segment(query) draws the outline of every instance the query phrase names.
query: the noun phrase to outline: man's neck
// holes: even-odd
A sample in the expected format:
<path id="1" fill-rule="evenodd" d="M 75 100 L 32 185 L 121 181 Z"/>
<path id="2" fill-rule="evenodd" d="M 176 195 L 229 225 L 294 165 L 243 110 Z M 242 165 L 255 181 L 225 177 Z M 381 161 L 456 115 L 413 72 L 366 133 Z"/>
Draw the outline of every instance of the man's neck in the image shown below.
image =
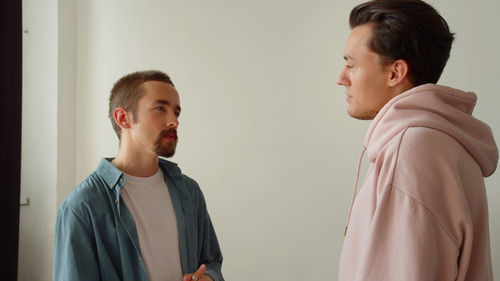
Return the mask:
<path id="1" fill-rule="evenodd" d="M 415 87 L 408 79 L 406 79 L 403 81 L 395 87 L 394 92 L 395 92 L 394 96 L 396 96 L 406 92 L 407 91 Z"/>
<path id="2" fill-rule="evenodd" d="M 124 173 L 128 174 L 132 176 L 141 177 L 148 177 L 154 175 L 158 170 L 158 156 L 155 154 L 151 154 L 142 152 L 134 151 L 136 152 L 120 149 L 117 156 L 113 159 L 111 163 L 120 170 Z"/>

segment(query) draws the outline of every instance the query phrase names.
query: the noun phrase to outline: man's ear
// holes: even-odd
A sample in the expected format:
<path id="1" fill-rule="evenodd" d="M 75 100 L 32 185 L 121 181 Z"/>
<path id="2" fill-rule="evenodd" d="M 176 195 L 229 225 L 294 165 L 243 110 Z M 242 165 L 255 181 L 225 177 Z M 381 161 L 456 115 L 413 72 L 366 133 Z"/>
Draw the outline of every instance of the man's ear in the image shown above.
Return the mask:
<path id="1" fill-rule="evenodd" d="M 390 73 L 388 84 L 391 88 L 398 85 L 405 81 L 408 77 L 409 72 L 409 68 L 408 64 L 405 60 L 401 59 L 395 61 L 391 64 L 386 67 L 388 67 L 389 75 Z"/>
<path id="2" fill-rule="evenodd" d="M 128 111 L 125 109 L 121 107 L 117 107 L 114 111 L 113 114 L 114 120 L 118 126 L 119 126 L 123 129 L 129 129 L 131 126 L 132 121 L 131 118 L 132 118 Z"/>

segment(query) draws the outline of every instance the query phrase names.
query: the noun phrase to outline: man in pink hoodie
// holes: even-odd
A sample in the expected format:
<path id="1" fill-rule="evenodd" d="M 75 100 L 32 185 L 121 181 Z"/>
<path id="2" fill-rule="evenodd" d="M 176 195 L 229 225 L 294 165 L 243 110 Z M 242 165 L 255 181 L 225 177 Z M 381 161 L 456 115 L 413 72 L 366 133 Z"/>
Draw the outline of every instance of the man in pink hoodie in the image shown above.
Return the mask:
<path id="1" fill-rule="evenodd" d="M 363 145 L 370 163 L 363 185 L 353 201 L 349 215 L 340 264 L 339 281 L 473 280 L 493 280 L 488 223 L 488 211 L 484 179 L 495 171 L 498 159 L 498 151 L 490 127 L 471 115 L 477 99 L 474 93 L 436 85 L 449 56 L 453 38 L 446 22 L 430 5 L 420 0 L 397 1 L 368 1 L 355 7 L 350 14 L 351 32 L 344 51 L 345 64 L 336 83 L 346 88 L 349 115 L 357 119 L 372 120 Z"/>

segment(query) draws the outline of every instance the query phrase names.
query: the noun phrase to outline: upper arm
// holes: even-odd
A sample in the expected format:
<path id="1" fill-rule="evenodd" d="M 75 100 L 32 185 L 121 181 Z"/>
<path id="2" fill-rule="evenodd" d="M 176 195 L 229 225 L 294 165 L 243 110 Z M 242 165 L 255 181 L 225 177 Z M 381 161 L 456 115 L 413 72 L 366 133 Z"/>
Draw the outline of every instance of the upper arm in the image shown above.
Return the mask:
<path id="1" fill-rule="evenodd" d="M 397 150 L 395 157 L 388 157 L 390 163 L 380 174 L 379 191 L 377 195 L 375 211 L 371 220 L 363 255 L 358 274 L 359 280 L 455 280 L 458 273 L 458 266 L 462 244 L 470 229 L 467 203 L 464 199 L 459 165 L 460 151 L 464 149 L 451 137 L 437 130 L 419 127 L 407 129 L 402 135 L 398 142 L 394 142 L 392 147 L 387 147 L 388 155 Z"/>
<path id="2" fill-rule="evenodd" d="M 204 264 L 208 267 L 206 273 L 216 281 L 224 281 L 221 271 L 222 259 L 222 255 L 216 234 L 208 212 L 203 194 L 196 181 L 186 176 L 184 176 L 185 181 L 193 200 L 193 203 L 196 214 L 196 221 L 198 232 L 198 247 L 199 265 Z"/>
<path id="3" fill-rule="evenodd" d="M 355 280 L 450 280 L 454 280 L 458 270 L 457 266 L 459 254 L 459 248 L 432 213 L 413 198 L 395 187 L 392 187 L 385 192 L 380 201 L 371 223 L 364 250 Z"/>
<path id="4" fill-rule="evenodd" d="M 77 281 L 82 280 L 100 280 L 99 267 L 97 261 L 95 240 L 89 223 L 84 216 L 70 206 L 63 204 L 58 211 L 55 230 L 54 275 L 54 280 L 73 280 Z"/>

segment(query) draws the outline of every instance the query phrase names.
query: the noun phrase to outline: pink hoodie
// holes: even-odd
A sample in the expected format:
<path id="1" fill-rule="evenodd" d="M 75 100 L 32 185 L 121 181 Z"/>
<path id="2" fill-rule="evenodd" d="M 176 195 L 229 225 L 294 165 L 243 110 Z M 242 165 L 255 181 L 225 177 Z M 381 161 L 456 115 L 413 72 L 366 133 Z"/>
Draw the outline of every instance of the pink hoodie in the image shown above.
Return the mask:
<path id="1" fill-rule="evenodd" d="M 488 125 L 474 118 L 471 114 L 476 102 L 476 94 L 433 84 L 426 84 L 412 89 L 394 98 L 386 104 L 376 116 L 367 132 L 364 144 L 370 164 L 364 183 L 352 206 L 340 262 L 339 281 L 402 281 L 493 280 L 492 272 L 488 223 L 488 211 L 484 179 L 495 171 L 498 159 L 498 151 L 491 130 Z"/>

